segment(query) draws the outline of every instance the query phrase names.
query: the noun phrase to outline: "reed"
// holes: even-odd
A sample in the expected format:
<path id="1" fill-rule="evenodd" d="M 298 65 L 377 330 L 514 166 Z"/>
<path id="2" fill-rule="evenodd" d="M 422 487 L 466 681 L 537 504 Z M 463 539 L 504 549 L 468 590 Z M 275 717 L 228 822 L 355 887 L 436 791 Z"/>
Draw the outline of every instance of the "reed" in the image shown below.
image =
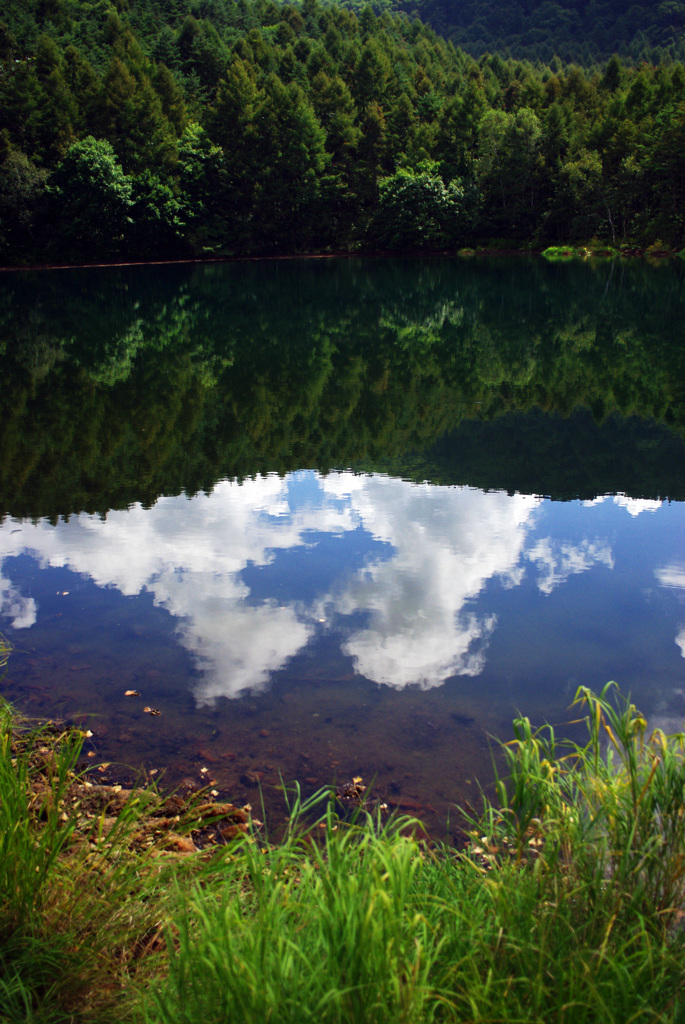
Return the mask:
<path id="1" fill-rule="evenodd" d="M 598 695 L 581 686 L 572 706 L 582 713 L 587 736 L 585 744 L 558 739 L 551 725 L 534 731 L 526 717 L 514 721 L 515 739 L 504 745 L 505 775 L 496 779 L 497 806 L 485 800 L 483 815 L 472 827 L 490 827 L 495 840 L 519 861 L 535 856 L 537 871 L 556 872 L 563 878 L 577 880 L 614 902 L 614 913 L 638 911 L 661 933 L 667 934 L 680 918 L 685 902 L 685 733 L 668 736 L 658 729 L 648 733 L 646 719 L 628 699 L 620 695 L 612 682 Z"/>
<path id="2" fill-rule="evenodd" d="M 476 905 L 486 913 L 462 915 L 456 927 L 447 892 L 443 895 L 443 956 L 451 946 L 451 963 L 441 983 L 456 1016 L 449 1019 L 558 1022 L 685 1021 L 683 970 L 685 951 L 682 928 L 685 869 L 685 766 L 682 734 L 647 733 L 647 723 L 636 707 L 610 684 L 598 695 L 580 687 L 574 703 L 587 729 L 585 744 L 559 739 L 551 725 L 535 731 L 526 717 L 514 721 L 514 739 L 504 746 L 505 766 L 497 781 L 497 804 L 484 800 L 483 813 L 471 822 L 474 839 L 468 857 L 482 877 L 483 893 Z"/>

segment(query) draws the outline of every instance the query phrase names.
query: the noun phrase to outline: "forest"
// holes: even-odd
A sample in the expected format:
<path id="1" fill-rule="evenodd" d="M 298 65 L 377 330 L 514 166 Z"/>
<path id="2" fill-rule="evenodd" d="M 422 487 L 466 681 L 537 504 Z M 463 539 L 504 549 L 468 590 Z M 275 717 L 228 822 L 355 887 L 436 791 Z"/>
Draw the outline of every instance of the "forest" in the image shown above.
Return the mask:
<path id="1" fill-rule="evenodd" d="M 683 60 L 685 53 L 685 4 L 680 0 L 668 0 L 658 3 L 634 3 L 626 0 L 485 0 L 387 0 L 395 10 L 419 17 L 464 50 L 478 56 L 487 52 L 506 52 L 515 57 L 550 61 L 555 55 L 566 61 L 577 61 L 585 66 L 610 58 L 615 52 L 634 62 L 659 63 L 670 58 Z"/>
<path id="2" fill-rule="evenodd" d="M 644 50 L 650 59 L 635 57 L 629 46 L 600 63 L 565 63 L 559 56 L 518 58 L 456 46 L 412 15 L 437 18 L 426 6 L 406 13 L 368 6 L 351 8 L 309 0 L 296 4 L 257 0 L 29 0 L 5 8 L 0 25 L 0 262 L 7 265 L 364 251 L 452 251 L 471 247 L 537 249 L 569 243 L 680 250 L 685 243 L 685 75 L 677 46 Z M 679 26 L 682 2 L 658 5 L 668 25 Z M 507 10 L 535 13 L 531 5 L 507 5 Z"/>

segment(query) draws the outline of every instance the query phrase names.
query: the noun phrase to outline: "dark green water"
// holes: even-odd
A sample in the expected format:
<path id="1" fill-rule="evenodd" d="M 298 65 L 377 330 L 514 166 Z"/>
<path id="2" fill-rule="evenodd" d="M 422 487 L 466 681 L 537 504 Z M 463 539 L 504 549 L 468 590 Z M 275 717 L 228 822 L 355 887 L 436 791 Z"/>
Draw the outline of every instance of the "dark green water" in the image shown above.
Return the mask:
<path id="1" fill-rule="evenodd" d="M 254 801 L 259 777 L 270 814 L 278 814 L 280 780 L 300 779 L 305 790 L 360 774 L 393 803 L 422 813 L 437 828 L 490 772 L 488 734 L 505 735 L 514 711 L 563 722 L 577 685 L 600 686 L 613 677 L 658 725 L 679 729 L 685 714 L 685 274 L 682 264 L 619 263 L 555 265 L 538 260 L 292 261 L 14 273 L 0 278 L 0 506 L 0 627 L 16 646 L 2 692 L 36 714 L 88 715 L 98 758 L 167 771 L 169 779 L 214 779 L 219 793 Z"/>

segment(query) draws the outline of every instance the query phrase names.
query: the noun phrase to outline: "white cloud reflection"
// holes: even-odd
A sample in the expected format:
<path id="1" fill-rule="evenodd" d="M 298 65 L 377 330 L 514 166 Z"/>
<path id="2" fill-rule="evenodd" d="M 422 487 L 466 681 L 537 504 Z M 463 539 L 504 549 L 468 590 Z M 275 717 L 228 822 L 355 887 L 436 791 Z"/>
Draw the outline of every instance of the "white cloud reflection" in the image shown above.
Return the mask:
<path id="1" fill-rule="evenodd" d="M 496 623 L 495 616 L 468 611 L 468 603 L 480 593 L 487 581 L 498 575 L 506 580 L 515 575 L 533 510 L 541 503 L 537 497 L 427 485 L 416 485 L 385 477 L 350 477 L 346 474 L 333 474 L 321 483 L 327 493 L 348 497 L 366 530 L 375 538 L 393 546 L 393 558 L 372 561 L 339 594 L 328 597 L 333 609 L 347 615 L 364 608 L 369 614 L 368 626 L 353 633 L 344 643 L 343 651 L 353 657 L 356 670 L 372 680 L 400 688 L 412 683 L 427 687 L 439 685 L 454 674 L 476 675 L 483 669 L 484 647 Z"/>
<path id="2" fill-rule="evenodd" d="M 527 553 L 526 558 L 537 564 L 539 571 L 538 588 L 545 594 L 549 594 L 572 575 L 587 571 L 595 565 L 602 564 L 613 570 L 614 562 L 610 548 L 597 541 L 584 540 L 578 545 L 554 541 L 548 537 L 539 540 Z"/>
<path id="3" fill-rule="evenodd" d="M 672 564 L 655 570 L 655 575 L 661 586 L 678 589 L 685 589 L 685 566 L 676 564 Z"/>
<path id="4" fill-rule="evenodd" d="M 682 657 L 685 658 L 685 625 L 677 635 L 675 639 L 676 645 L 680 648 Z"/>
<path id="5" fill-rule="evenodd" d="M 685 590 L 685 566 L 673 563 L 655 570 L 655 577 L 661 586 L 668 588 Z M 682 657 L 685 657 L 685 626 L 682 626 L 675 638 L 675 643 L 680 649 Z"/>
<path id="6" fill-rule="evenodd" d="M 632 498 L 624 494 L 620 493 L 613 496 L 613 502 L 618 506 L 625 509 L 631 516 L 636 517 L 643 512 L 652 512 L 657 510 L 662 507 L 663 502 L 661 500 L 641 499 Z M 581 502 L 586 507 L 590 507 L 604 503 L 611 496 L 607 495 L 603 495 Z"/>
<path id="7" fill-rule="evenodd" d="M 219 695 L 236 696 L 245 688 L 260 689 L 267 684 L 269 676 L 306 644 L 315 626 L 299 620 L 294 608 L 267 601 L 256 607 L 244 603 L 250 592 L 238 575 L 249 564 L 266 565 L 274 558 L 274 551 L 300 545 L 302 532 L 311 525 L 306 514 L 297 521 L 288 515 L 287 483 L 276 475 L 248 481 L 243 485 L 221 482 L 209 496 L 160 498 L 150 510 L 137 505 L 126 511 L 111 511 L 105 519 L 85 513 L 53 526 L 43 520 L 36 524 L 23 523 L 21 547 L 35 554 L 42 566 L 63 566 L 90 577 L 98 586 L 113 586 L 128 597 L 146 590 L 153 592 L 155 602 L 180 620 L 179 637 L 205 673 L 195 695 L 200 703 L 210 702 Z M 346 521 L 334 510 L 327 510 L 326 523 L 339 529 Z M 12 545 L 0 546 L 0 557 L 6 557 L 17 545 L 18 537 L 11 536 Z"/>
<path id="8" fill-rule="evenodd" d="M 635 517 L 644 512 L 654 512 L 662 507 L 662 500 L 657 500 L 639 499 L 631 498 L 625 495 L 619 494 L 614 497 L 614 503 L 628 511 L 631 516 Z"/>
<path id="9" fill-rule="evenodd" d="M 319 621 L 356 616 L 341 649 L 353 659 L 356 670 L 373 681 L 393 686 L 437 686 L 455 674 L 476 675 L 482 670 L 488 639 L 496 625 L 496 615 L 475 607 L 475 600 L 493 578 L 503 587 L 517 587 L 532 564 L 540 571 L 539 588 L 547 594 L 569 576 L 598 564 L 613 566 L 611 551 L 599 542 L 586 541 L 576 546 L 539 539 L 526 553 L 542 498 L 415 483 L 379 476 L 300 473 L 284 479 L 274 475 L 238 483 L 220 482 L 211 494 L 160 498 L 153 507 L 110 512 L 106 518 L 84 514 L 53 526 L 47 522 L 6 522 L 0 529 L 0 568 L 5 558 L 28 550 L 44 566 L 62 566 L 131 597 L 150 590 L 156 603 L 178 619 L 178 635 L 202 671 L 194 694 L 200 703 L 212 703 L 218 696 L 234 697 L 247 690 L 259 691 L 322 628 Z M 369 542 L 368 561 L 359 569 L 334 572 L 324 553 L 313 552 L 325 574 L 324 592 L 307 604 L 276 588 L 268 599 L 256 599 L 242 575 L 246 567 L 276 565 L 279 553 L 302 545 L 315 550 L 322 534 L 339 537 L 360 528 L 383 548 Z M 32 597 L 22 597 L 4 577 L 0 579 L 1 614 L 11 616 L 16 629 L 34 624 L 38 610 Z"/>
<path id="10" fill-rule="evenodd" d="M 21 629 L 28 628 L 35 624 L 37 615 L 37 606 L 33 598 L 23 596 L 9 580 L 0 575 L 0 616 L 9 618 L 11 626 L 15 629 Z"/>

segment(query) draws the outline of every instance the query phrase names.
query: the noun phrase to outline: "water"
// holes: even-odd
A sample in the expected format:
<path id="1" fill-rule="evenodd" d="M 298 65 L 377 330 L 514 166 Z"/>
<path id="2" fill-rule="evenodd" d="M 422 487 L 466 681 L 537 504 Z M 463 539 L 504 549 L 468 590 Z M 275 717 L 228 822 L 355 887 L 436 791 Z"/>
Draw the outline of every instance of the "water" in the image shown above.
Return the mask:
<path id="1" fill-rule="evenodd" d="M 268 263 L 16 274 L 0 281 L 0 351 L 3 363 L 0 559 L 0 627 L 16 647 L 1 691 L 28 711 L 88 721 L 96 759 L 211 783 L 222 796 L 256 802 L 259 782 L 270 818 L 282 811 L 281 783 L 299 780 L 306 792 L 359 774 L 395 807 L 420 813 L 438 831 L 491 775 L 490 736 L 506 736 L 516 711 L 563 724 L 576 688 L 615 679 L 658 726 L 674 731 L 685 718 L 685 634 L 683 276 L 680 266 L 550 266 L 538 261 L 468 263 L 437 260 Z"/>

